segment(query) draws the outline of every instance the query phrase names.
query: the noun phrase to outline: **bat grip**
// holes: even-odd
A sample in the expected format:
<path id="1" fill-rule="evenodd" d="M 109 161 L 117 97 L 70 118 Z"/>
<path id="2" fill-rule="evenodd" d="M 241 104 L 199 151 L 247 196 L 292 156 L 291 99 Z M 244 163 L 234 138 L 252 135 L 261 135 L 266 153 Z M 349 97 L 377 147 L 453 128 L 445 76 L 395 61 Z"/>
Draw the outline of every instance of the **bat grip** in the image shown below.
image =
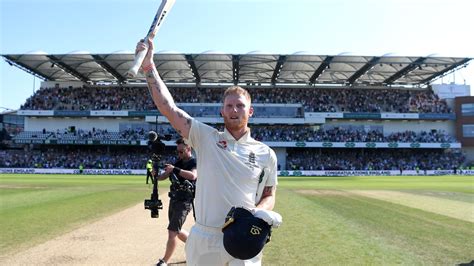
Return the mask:
<path id="1" fill-rule="evenodd" d="M 135 57 L 133 65 L 126 73 L 126 75 L 128 78 L 132 78 L 136 76 L 139 70 L 148 51 L 149 47 L 147 43 L 145 43 L 146 45 L 144 50 L 138 52 Z"/>

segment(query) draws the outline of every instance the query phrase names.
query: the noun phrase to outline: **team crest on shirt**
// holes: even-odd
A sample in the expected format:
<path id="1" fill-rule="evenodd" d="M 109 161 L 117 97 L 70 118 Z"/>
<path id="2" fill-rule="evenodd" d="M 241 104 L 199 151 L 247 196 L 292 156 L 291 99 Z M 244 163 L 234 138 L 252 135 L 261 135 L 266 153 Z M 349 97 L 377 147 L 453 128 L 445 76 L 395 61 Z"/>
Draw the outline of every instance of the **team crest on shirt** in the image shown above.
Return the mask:
<path id="1" fill-rule="evenodd" d="M 254 168 L 259 166 L 256 163 L 256 156 L 254 152 L 250 152 L 248 156 L 248 161 L 246 163 L 249 167 L 253 169 Z"/>
<path id="2" fill-rule="evenodd" d="M 254 152 L 250 152 L 249 155 L 248 159 L 249 163 L 254 164 L 255 164 L 255 162 L 256 156 Z"/>
<path id="3" fill-rule="evenodd" d="M 225 140 L 221 140 L 217 142 L 216 145 L 220 148 L 224 150 L 228 149 L 227 148 L 227 141 Z"/>

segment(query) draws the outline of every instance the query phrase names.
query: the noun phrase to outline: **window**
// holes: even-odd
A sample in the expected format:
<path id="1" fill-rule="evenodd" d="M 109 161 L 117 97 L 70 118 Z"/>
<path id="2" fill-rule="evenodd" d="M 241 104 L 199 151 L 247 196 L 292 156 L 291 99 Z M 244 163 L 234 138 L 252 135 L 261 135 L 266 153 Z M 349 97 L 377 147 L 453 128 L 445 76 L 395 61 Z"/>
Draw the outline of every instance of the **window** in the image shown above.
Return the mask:
<path id="1" fill-rule="evenodd" d="M 461 110 L 462 116 L 474 116 L 474 103 L 466 103 L 461 105 Z"/>
<path id="2" fill-rule="evenodd" d="M 467 124 L 462 126 L 463 137 L 474 137 L 474 125 L 472 124 Z"/>

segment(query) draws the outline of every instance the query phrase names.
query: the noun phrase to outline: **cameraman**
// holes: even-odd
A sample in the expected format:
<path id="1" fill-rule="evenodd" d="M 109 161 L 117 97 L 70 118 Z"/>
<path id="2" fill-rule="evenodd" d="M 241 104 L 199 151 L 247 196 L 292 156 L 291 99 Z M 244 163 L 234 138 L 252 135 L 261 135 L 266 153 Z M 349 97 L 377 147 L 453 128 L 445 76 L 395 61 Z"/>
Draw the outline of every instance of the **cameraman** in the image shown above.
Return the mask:
<path id="1" fill-rule="evenodd" d="M 164 172 L 158 176 L 158 180 L 163 180 L 169 177 L 171 182 L 169 197 L 170 195 L 170 200 L 168 214 L 169 221 L 168 230 L 168 240 L 164 257 L 160 259 L 157 265 L 167 265 L 176 247 L 178 237 L 181 241 L 186 242 L 189 233 L 181 228 L 192 207 L 194 196 L 194 188 L 197 177 L 196 162 L 195 157 L 193 159 L 191 147 L 186 144 L 183 139 L 179 139 L 176 141 L 177 147 L 178 159 L 174 165 L 165 163 Z"/>

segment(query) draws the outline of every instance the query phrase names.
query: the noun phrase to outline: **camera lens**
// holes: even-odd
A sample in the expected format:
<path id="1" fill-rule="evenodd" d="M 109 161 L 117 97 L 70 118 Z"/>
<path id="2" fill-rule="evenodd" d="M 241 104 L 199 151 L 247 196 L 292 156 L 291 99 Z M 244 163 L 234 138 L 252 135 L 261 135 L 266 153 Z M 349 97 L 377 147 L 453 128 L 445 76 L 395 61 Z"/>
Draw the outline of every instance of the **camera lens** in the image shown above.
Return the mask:
<path id="1" fill-rule="evenodd" d="M 153 142 L 157 140 L 158 136 L 156 132 L 152 131 L 151 130 L 148 134 L 149 141 Z"/>

